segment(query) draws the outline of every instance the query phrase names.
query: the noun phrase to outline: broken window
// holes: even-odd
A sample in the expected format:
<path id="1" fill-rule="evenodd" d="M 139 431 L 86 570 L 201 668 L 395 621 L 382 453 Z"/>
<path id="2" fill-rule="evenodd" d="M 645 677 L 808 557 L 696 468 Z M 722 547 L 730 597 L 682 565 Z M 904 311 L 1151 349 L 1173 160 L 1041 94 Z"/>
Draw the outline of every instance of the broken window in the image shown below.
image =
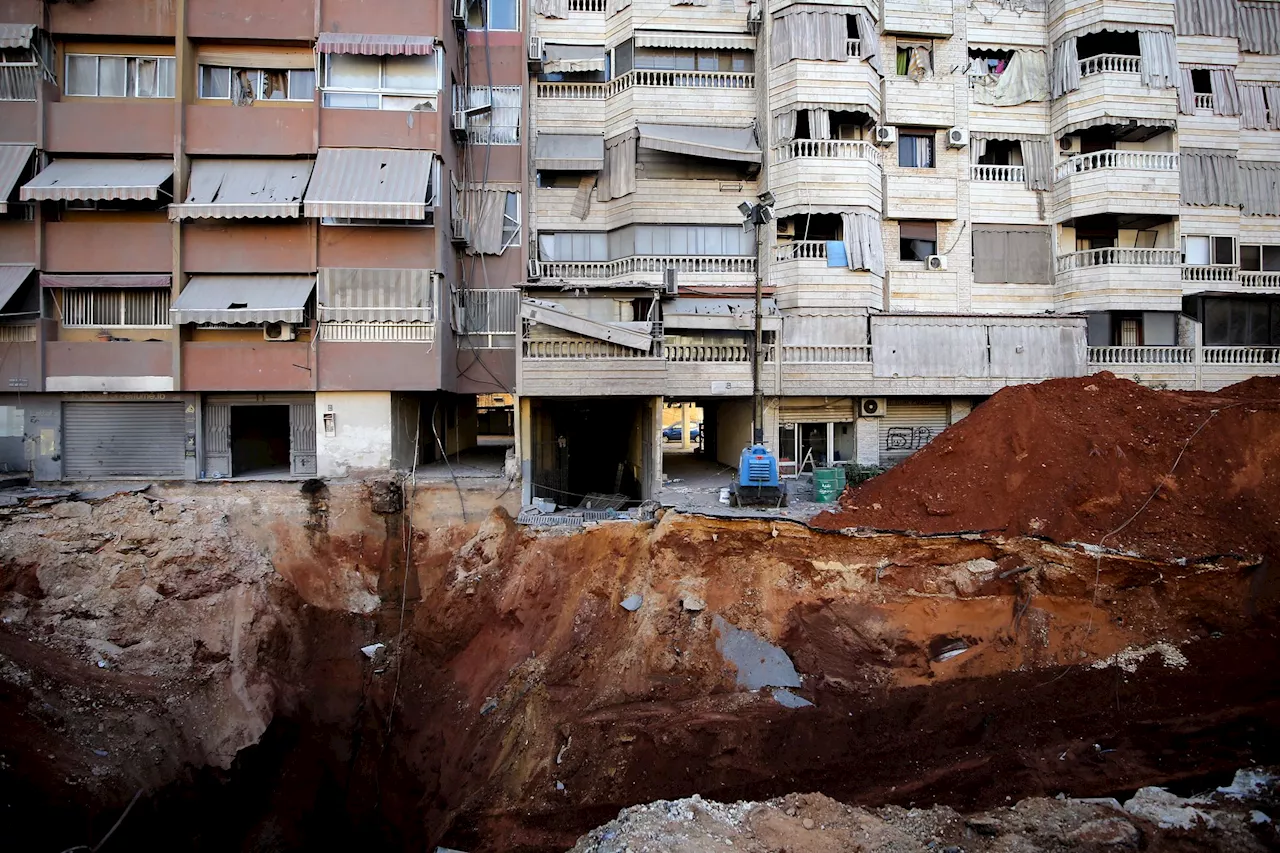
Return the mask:
<path id="1" fill-rule="evenodd" d="M 903 221 L 899 223 L 900 241 L 900 259 L 908 261 L 924 261 L 931 255 L 937 254 L 937 223 L 933 221 Z"/>
<path id="2" fill-rule="evenodd" d="M 467 125 L 468 141 L 473 144 L 518 145 L 520 141 L 520 129 L 522 106 L 522 86 L 474 86 L 467 90 L 467 103 L 458 109 L 479 110 L 468 114 Z"/>
<path id="3" fill-rule="evenodd" d="M 123 56 L 84 54 L 67 54 L 64 93 L 70 96 L 126 98 L 174 98 L 174 57 Z"/>
<path id="4" fill-rule="evenodd" d="M 326 54 L 323 106 L 331 108 L 366 109 L 397 111 L 436 111 L 440 85 L 440 50 L 425 56 L 368 56 L 349 54 Z"/>
<path id="5" fill-rule="evenodd" d="M 504 250 L 518 244 L 521 238 L 520 194 L 516 192 L 507 192 L 506 197 L 503 217 L 502 246 Z"/>
<path id="6" fill-rule="evenodd" d="M 314 71 L 307 69 L 275 70 L 265 69 L 242 69 L 225 66 L 201 65 L 199 76 L 200 86 L 199 97 L 203 99 L 230 99 L 241 106 L 257 100 L 288 100 L 309 102 L 313 100 L 315 81 Z"/>

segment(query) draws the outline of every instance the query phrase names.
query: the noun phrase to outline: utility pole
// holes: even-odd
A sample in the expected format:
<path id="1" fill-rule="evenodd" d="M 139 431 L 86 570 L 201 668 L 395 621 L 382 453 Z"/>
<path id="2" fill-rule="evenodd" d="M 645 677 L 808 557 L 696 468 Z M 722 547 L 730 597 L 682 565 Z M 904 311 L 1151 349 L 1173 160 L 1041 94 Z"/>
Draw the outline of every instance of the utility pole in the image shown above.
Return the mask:
<path id="1" fill-rule="evenodd" d="M 766 191 L 758 196 L 759 203 L 742 202 L 738 207 L 744 218 L 744 225 L 749 224 L 753 227 L 757 262 L 755 278 L 754 309 L 754 332 L 752 365 L 753 417 L 752 440 L 754 444 L 764 444 L 764 416 L 763 393 L 761 381 L 761 364 L 764 356 L 762 312 L 761 227 L 775 218 L 773 207 L 775 200 L 771 192 Z"/>

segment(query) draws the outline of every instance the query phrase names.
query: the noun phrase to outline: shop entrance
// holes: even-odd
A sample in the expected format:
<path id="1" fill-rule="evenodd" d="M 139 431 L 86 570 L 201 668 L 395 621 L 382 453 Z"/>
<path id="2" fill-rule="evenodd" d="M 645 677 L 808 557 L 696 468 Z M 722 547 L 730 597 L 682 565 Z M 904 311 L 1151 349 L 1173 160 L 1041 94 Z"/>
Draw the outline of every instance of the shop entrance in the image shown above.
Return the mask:
<path id="1" fill-rule="evenodd" d="M 230 436 L 232 476 L 290 474 L 290 409 L 288 405 L 237 405 L 230 407 Z"/>

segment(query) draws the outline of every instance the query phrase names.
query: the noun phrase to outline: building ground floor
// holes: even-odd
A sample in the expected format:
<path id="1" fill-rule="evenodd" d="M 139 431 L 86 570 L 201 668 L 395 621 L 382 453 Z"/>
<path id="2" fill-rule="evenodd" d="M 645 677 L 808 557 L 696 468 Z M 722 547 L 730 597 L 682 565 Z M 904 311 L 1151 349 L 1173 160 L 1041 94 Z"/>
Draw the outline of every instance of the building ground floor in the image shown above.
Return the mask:
<path id="1" fill-rule="evenodd" d="M 481 444 L 510 443 L 515 430 L 511 398 L 431 392 L 364 391 L 301 393 L 109 393 L 0 395 L 0 472 L 28 474 L 35 481 L 150 480 L 296 479 L 357 476 L 425 465 L 472 450 Z"/>

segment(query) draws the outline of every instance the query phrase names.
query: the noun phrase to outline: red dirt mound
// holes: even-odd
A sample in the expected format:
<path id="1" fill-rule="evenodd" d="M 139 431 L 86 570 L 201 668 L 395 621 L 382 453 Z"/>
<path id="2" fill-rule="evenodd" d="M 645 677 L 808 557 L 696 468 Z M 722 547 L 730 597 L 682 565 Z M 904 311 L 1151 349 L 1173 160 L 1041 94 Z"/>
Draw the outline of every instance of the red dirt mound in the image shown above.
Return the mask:
<path id="1" fill-rule="evenodd" d="M 937 533 L 987 531 L 1044 536 L 1057 541 L 1077 541 L 1168 557 L 1263 553 L 1280 557 L 1280 379 L 1253 379 L 1214 393 L 1156 391 L 1105 372 L 1092 376 L 1003 389 L 902 464 L 844 495 L 839 510 L 815 517 L 813 525 L 833 529 L 857 527 Z M 1159 487 L 1157 495 L 1128 525 L 1120 529 Z"/>

